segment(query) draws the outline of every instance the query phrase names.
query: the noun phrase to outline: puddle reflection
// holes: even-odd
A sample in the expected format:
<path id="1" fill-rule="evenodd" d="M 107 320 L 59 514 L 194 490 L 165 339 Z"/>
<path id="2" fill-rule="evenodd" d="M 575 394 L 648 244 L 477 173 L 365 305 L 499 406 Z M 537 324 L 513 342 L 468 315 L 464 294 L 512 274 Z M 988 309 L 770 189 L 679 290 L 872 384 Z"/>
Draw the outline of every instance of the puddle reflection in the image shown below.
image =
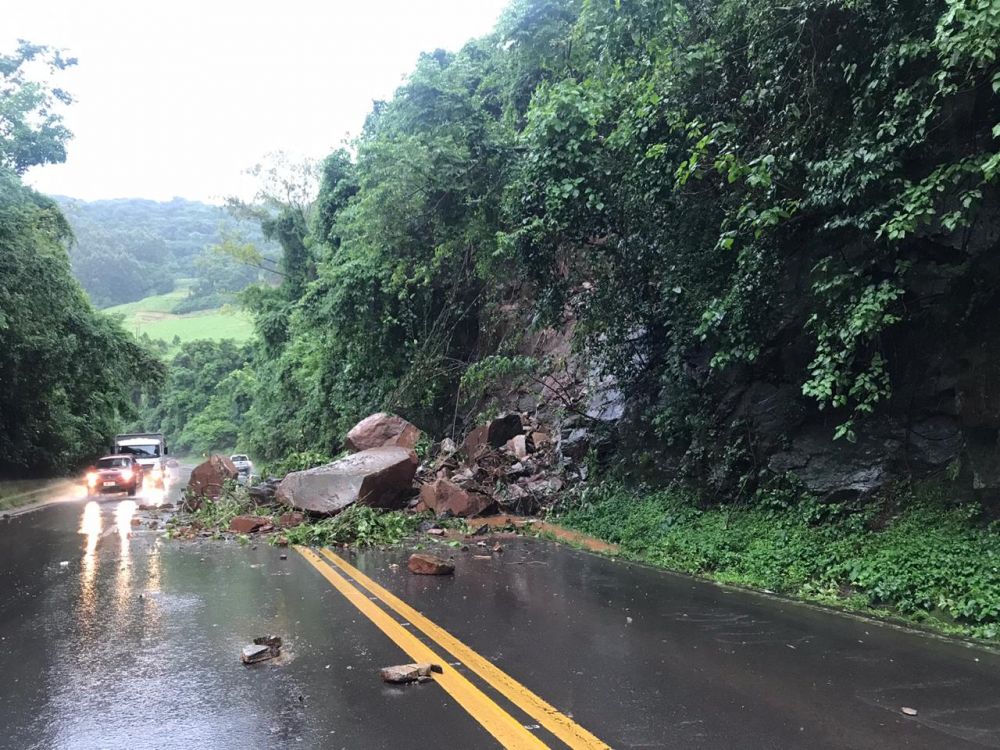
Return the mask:
<path id="1" fill-rule="evenodd" d="M 119 503 L 115 509 L 114 514 L 117 531 L 121 540 L 121 548 L 123 557 L 127 557 L 129 550 L 129 540 L 131 536 L 132 528 L 132 520 L 135 515 L 138 506 L 135 501 L 127 500 Z"/>
<path id="2" fill-rule="evenodd" d="M 118 503 L 114 511 L 115 524 L 120 540 L 120 555 L 114 587 L 116 607 L 118 613 L 126 611 L 131 597 L 131 580 L 132 572 L 131 568 L 130 545 L 132 533 L 132 522 L 138 506 L 136 502 L 131 500 L 125 500 Z"/>
<path id="3" fill-rule="evenodd" d="M 86 547 L 84 558 L 84 566 L 86 567 L 89 559 L 90 564 L 93 565 L 98 540 L 102 530 L 102 520 L 100 506 L 96 501 L 89 501 L 85 506 L 81 521 L 79 533 L 87 536 Z"/>
<path id="4" fill-rule="evenodd" d="M 102 530 L 102 518 L 100 506 L 96 501 L 89 501 L 84 508 L 79 533 L 86 536 L 86 545 L 81 567 L 81 580 L 82 612 L 86 618 L 88 612 L 92 613 L 96 603 L 94 581 L 96 573 L 97 562 L 96 549 Z"/>

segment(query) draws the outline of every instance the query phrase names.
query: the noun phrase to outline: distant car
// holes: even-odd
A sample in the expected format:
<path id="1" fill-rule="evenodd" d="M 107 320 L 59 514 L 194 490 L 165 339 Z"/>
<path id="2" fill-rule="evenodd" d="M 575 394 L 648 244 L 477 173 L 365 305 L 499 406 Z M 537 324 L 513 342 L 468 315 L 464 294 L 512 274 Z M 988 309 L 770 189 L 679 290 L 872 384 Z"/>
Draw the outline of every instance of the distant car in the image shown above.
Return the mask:
<path id="1" fill-rule="evenodd" d="M 253 466 L 248 456 L 244 454 L 235 454 L 230 457 L 230 459 L 239 473 L 242 475 L 248 475 L 252 474 Z"/>
<path id="2" fill-rule="evenodd" d="M 89 496 L 108 492 L 125 491 L 130 496 L 134 496 L 138 488 L 142 486 L 144 474 L 142 465 L 136 460 L 134 456 L 121 454 L 102 457 L 87 473 L 86 479 Z"/>

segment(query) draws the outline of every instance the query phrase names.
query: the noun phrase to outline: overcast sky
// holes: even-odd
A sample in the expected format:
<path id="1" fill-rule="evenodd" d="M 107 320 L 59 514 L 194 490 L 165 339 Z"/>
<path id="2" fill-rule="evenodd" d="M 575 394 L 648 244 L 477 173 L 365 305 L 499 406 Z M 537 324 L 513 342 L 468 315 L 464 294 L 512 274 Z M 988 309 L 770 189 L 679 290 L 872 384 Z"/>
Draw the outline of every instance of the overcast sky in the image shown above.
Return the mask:
<path id="1" fill-rule="evenodd" d="M 359 131 L 373 100 L 390 96 L 423 51 L 459 48 L 466 40 L 489 32 L 507 0 L 284 0 L 263 3 L 256 0 L 164 0 L 155 4 L 139 0 L 35 0 L 5 4 L 0 32 L 0 50 L 11 52 L 18 38 L 62 48 L 79 58 L 79 66 L 61 74 L 57 81 L 77 99 L 65 112 L 65 121 L 74 133 L 66 164 L 35 168 L 26 180 L 41 191 L 88 199 L 131 197 L 166 199 L 176 196 L 215 201 L 227 195 L 247 192 L 247 179 L 241 173 L 271 151 L 282 150 L 295 155 L 321 157 Z"/>

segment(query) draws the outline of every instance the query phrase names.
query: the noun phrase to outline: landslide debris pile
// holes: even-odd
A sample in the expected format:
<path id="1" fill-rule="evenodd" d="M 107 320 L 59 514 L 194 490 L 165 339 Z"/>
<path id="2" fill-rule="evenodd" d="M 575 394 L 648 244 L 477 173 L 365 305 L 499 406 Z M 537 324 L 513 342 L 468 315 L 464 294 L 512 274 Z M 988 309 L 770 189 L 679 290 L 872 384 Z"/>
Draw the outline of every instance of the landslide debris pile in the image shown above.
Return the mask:
<path id="1" fill-rule="evenodd" d="M 469 519 L 497 512 L 525 515 L 536 514 L 548 507 L 571 476 L 580 476 L 571 468 L 575 459 L 562 454 L 550 431 L 535 418 L 515 413 L 496 417 L 470 431 L 459 446 L 448 437 L 430 446 L 421 462 L 416 449 L 428 443 L 421 429 L 395 414 L 376 413 L 359 422 L 346 436 L 348 454 L 327 464 L 266 479 L 245 489 L 236 487 L 238 472 L 228 458 L 214 454 L 192 472 L 182 509 L 188 513 L 173 524 L 171 535 L 183 538 L 210 537 L 224 534 L 247 535 L 274 535 L 274 544 L 285 545 L 292 541 L 311 541 L 307 532 L 290 530 L 321 523 L 324 533 L 315 539 L 353 542 L 348 527 L 354 518 L 378 519 L 378 510 L 407 511 L 414 521 L 399 521 L 375 542 L 391 540 L 416 530 L 418 516 L 430 514 L 439 519 Z M 338 524 L 343 527 L 343 534 L 332 533 Z"/>

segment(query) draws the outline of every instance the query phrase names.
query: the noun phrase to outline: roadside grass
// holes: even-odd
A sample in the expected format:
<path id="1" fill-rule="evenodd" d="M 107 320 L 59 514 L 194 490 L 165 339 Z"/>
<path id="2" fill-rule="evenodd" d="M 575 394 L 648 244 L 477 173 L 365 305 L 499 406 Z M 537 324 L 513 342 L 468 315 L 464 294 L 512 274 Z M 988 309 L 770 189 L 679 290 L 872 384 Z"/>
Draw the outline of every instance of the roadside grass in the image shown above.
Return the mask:
<path id="1" fill-rule="evenodd" d="M 695 496 L 678 490 L 632 490 L 610 482 L 591 488 L 568 500 L 551 520 L 619 545 L 623 557 L 730 584 L 752 587 L 875 616 L 897 618 L 944 633 L 993 641 L 1000 641 L 1000 521 L 987 522 L 976 503 L 953 504 L 941 487 L 924 486 L 889 500 L 864 504 L 826 503 L 785 492 L 762 493 L 747 505 L 702 507 Z"/>

